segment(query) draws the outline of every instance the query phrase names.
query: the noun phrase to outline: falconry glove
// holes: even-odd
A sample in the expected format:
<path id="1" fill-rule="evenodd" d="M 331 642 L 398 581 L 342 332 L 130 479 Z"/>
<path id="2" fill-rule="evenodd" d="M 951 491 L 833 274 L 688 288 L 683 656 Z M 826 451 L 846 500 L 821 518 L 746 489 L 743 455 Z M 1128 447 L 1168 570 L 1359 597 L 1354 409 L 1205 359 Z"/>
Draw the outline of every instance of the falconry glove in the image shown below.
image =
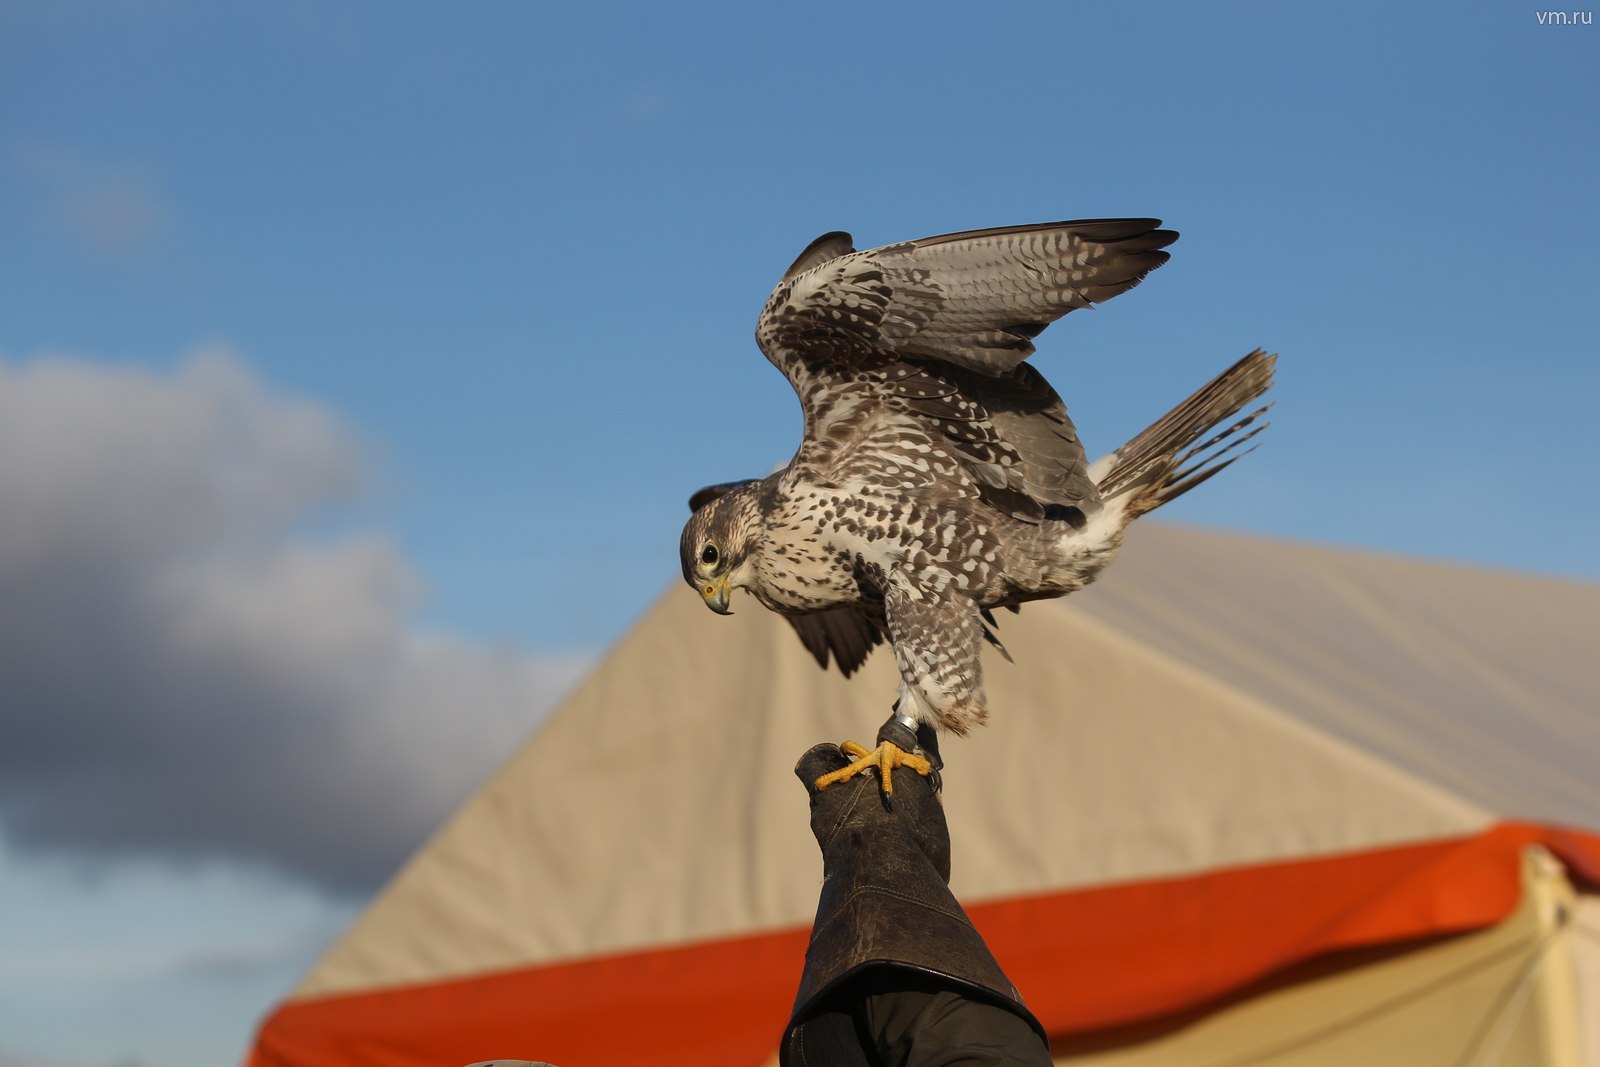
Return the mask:
<path id="1" fill-rule="evenodd" d="M 786 1067 L 814 1064 L 939 1063 L 935 1055 L 957 1041 L 970 1051 L 997 1049 L 996 1058 L 970 1057 L 962 1063 L 1050 1063 L 1043 1031 L 949 890 L 950 844 L 945 816 L 932 782 L 909 769 L 896 769 L 892 805 L 885 803 L 870 773 L 817 790 L 817 779 L 849 761 L 837 746 L 820 744 L 803 755 L 794 770 L 811 794 L 811 827 L 824 856 L 824 879 L 803 974 L 781 1053 Z M 842 1052 L 867 1040 L 874 1046 L 874 1056 L 850 1060 Z"/>

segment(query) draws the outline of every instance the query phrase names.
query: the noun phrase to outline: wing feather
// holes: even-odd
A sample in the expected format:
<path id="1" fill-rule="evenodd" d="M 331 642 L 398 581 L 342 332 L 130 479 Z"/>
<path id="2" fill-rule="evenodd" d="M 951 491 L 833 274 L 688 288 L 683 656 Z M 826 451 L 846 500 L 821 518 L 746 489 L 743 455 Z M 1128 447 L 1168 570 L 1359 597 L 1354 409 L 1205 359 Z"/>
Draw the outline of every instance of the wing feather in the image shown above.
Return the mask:
<path id="1" fill-rule="evenodd" d="M 794 381 L 791 366 L 798 360 L 866 365 L 908 356 L 936 359 L 988 375 L 1007 373 L 1035 350 L 1031 340 L 1060 316 L 1125 292 L 1170 257 L 1163 249 L 1178 238 L 1152 218 L 1072 221 L 961 232 L 854 252 L 848 235 L 836 233 L 819 238 L 799 258 L 769 298 L 757 326 L 757 339 L 769 359 Z"/>
<path id="2" fill-rule="evenodd" d="M 830 654 L 844 676 L 848 677 L 863 664 L 874 647 L 884 640 L 882 629 L 861 610 L 853 606 L 787 617 L 804 645 L 824 670 L 828 667 Z"/>
<path id="3" fill-rule="evenodd" d="M 999 439 L 1011 448 L 1017 460 L 1018 488 L 1040 504 L 1079 508 L 1087 515 L 1099 509 L 1101 496 L 1089 473 L 1086 454 L 1062 400 L 1037 369 L 1024 363 L 1005 376 L 995 377 L 951 370 L 946 373 L 967 397 L 980 404 Z"/>
<path id="4" fill-rule="evenodd" d="M 787 280 L 829 261 L 856 252 L 851 235 L 842 231 L 833 231 L 819 237 L 804 249 L 784 274 L 782 280 Z"/>
<path id="5" fill-rule="evenodd" d="M 688 503 L 691 513 L 695 512 L 726 494 L 758 480 L 759 479 L 744 479 L 705 486 L 695 492 L 690 498 Z"/>

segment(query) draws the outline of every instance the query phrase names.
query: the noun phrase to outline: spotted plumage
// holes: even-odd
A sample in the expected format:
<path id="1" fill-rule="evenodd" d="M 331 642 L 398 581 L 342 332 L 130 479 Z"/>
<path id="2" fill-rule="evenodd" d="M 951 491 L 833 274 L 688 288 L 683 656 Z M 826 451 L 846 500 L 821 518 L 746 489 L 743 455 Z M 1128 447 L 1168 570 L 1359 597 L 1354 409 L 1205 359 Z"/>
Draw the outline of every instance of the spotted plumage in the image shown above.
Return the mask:
<path id="1" fill-rule="evenodd" d="M 1231 464 L 1236 448 L 1264 427 L 1252 424 L 1265 408 L 1237 417 L 1270 386 L 1275 357 L 1253 351 L 1123 447 L 1090 465 L 1061 399 L 1027 359 L 1036 336 L 1062 315 L 1124 293 L 1166 260 L 1177 234 L 1148 219 L 1078 221 L 965 232 L 857 252 L 847 234 L 827 233 L 802 252 L 767 300 L 756 329 L 758 345 L 800 396 L 804 439 L 790 464 L 767 478 L 711 486 L 695 494 L 680 546 L 684 576 L 714 610 L 726 613 L 731 589 L 743 589 L 790 621 L 821 666 L 832 660 L 848 676 L 887 635 L 901 676 L 899 709 L 903 715 L 961 734 L 988 716 L 979 653 L 985 641 L 998 646 L 990 610 L 1068 594 L 1094 579 L 1116 552 L 1128 523 Z"/>

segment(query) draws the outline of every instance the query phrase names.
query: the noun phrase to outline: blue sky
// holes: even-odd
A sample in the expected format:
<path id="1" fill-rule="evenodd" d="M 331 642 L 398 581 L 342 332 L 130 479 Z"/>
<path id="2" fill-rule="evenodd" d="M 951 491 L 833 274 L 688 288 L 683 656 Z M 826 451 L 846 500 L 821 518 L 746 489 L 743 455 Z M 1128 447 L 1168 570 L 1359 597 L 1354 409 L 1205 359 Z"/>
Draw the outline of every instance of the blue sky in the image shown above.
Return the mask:
<path id="1" fill-rule="evenodd" d="M 949 230 L 1063 218 L 1154 214 L 1182 233 L 1172 261 L 1133 293 L 1051 328 L 1036 360 L 1066 398 L 1092 454 L 1111 449 L 1238 355 L 1259 344 L 1282 353 L 1274 425 L 1258 453 L 1169 510 L 1179 521 L 1594 580 L 1600 516 L 1589 403 L 1599 390 L 1596 278 L 1600 40 L 1592 26 L 1540 26 L 1534 6 L 1505 3 L 844 5 L 254 4 L 111 0 L 6 4 L 0 22 L 0 599 L 29 607 L 0 623 L 16 652 L 0 668 L 0 955 L 0 1066 L 209 1065 L 240 1054 L 254 1021 L 401 858 L 670 581 L 686 494 L 704 483 L 765 472 L 789 457 L 800 429 L 796 401 L 750 338 L 759 303 L 796 252 L 821 231 L 848 228 L 862 247 Z M 305 803 L 258 799 L 287 776 Z M 381 793 L 396 773 L 425 782 L 404 798 Z"/>

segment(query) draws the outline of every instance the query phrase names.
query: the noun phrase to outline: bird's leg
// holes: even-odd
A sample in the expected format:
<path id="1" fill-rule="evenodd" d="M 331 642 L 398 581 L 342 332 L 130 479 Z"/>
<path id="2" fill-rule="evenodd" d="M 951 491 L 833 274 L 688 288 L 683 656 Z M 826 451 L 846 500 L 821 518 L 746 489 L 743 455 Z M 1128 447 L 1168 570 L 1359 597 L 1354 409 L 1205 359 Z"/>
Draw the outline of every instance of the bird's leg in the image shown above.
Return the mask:
<path id="1" fill-rule="evenodd" d="M 939 749 L 936 730 L 932 723 L 920 720 L 916 725 L 917 752 L 927 758 L 933 766 L 936 792 L 940 787 L 938 772 L 942 770 L 943 764 Z"/>
<path id="2" fill-rule="evenodd" d="M 814 786 L 820 790 L 873 768 L 878 769 L 882 794 L 887 800 L 893 796 L 893 768 L 907 766 L 924 777 L 933 776 L 936 792 L 939 787 L 938 769 L 942 766 L 938 756 L 937 742 L 931 725 L 920 723 L 915 719 L 896 712 L 880 729 L 877 736 L 878 747 L 871 751 L 853 741 L 843 741 L 839 748 L 854 761 L 845 767 L 818 778 Z M 931 753 L 933 760 L 928 759 L 923 752 Z"/>

